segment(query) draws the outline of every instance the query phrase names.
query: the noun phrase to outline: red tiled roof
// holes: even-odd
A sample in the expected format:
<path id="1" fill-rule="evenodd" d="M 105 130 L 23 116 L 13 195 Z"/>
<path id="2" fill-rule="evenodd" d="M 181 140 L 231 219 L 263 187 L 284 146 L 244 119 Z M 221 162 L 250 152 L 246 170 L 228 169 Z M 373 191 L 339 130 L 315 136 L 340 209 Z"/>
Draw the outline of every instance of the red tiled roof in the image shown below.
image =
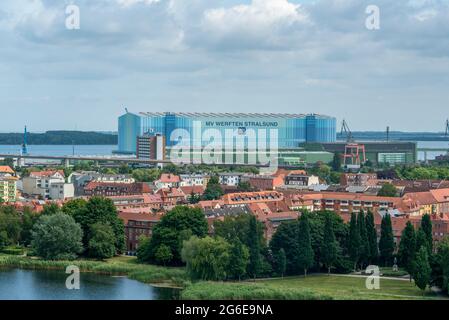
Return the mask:
<path id="1" fill-rule="evenodd" d="M 430 192 L 433 196 L 438 202 L 449 202 L 449 188 L 444 188 L 446 189 L 438 189 L 430 190 Z"/>
<path id="2" fill-rule="evenodd" d="M 205 189 L 205 187 L 203 186 L 182 186 L 180 188 L 185 195 L 189 195 L 193 193 L 202 195 L 204 193 Z"/>
<path id="3" fill-rule="evenodd" d="M 418 204 L 419 205 L 428 205 L 435 204 L 437 201 L 431 192 L 415 192 L 413 193 L 408 193 L 404 195 L 403 200 L 410 200 Z"/>
<path id="4" fill-rule="evenodd" d="M 102 182 L 90 181 L 84 188 L 84 190 L 88 191 L 92 191 L 99 187 L 110 187 L 116 190 L 122 188 L 133 192 L 140 193 L 149 193 L 152 191 L 148 184 L 144 183 L 122 183 L 106 182 Z"/>
<path id="5" fill-rule="evenodd" d="M 139 212 L 136 212 L 132 210 L 125 210 L 127 211 L 123 211 L 119 212 L 119 217 L 123 220 L 125 225 L 131 220 L 132 221 L 144 221 L 155 222 L 159 222 L 161 218 L 161 215 L 152 214 Z"/>
<path id="6" fill-rule="evenodd" d="M 30 172 L 30 176 L 35 177 L 49 177 L 54 175 L 57 173 L 61 174 L 64 178 L 65 176 L 64 171 L 62 170 L 47 170 L 45 171 L 40 171 Z"/>
<path id="7" fill-rule="evenodd" d="M 145 203 L 162 203 L 162 200 L 160 195 L 159 194 L 155 194 L 143 193 L 144 194 L 136 195 L 107 196 L 109 197 L 106 197 L 114 201 L 115 200 L 137 200 L 142 199 L 144 204 Z"/>
<path id="8" fill-rule="evenodd" d="M 14 174 L 14 170 L 12 169 L 8 166 L 0 166 L 0 173 Z"/>
<path id="9" fill-rule="evenodd" d="M 180 181 L 180 177 L 176 175 L 172 174 L 162 174 L 159 180 L 160 182 L 165 183 L 179 183 Z"/>
<path id="10" fill-rule="evenodd" d="M 185 197 L 185 195 L 181 189 L 175 188 L 163 188 L 159 190 L 158 189 L 157 194 L 159 194 L 163 197 Z"/>
<path id="11" fill-rule="evenodd" d="M 260 192 L 255 192 L 235 193 L 227 194 L 222 197 L 223 201 L 227 204 L 244 203 L 254 203 L 261 202 L 276 201 L 280 201 L 284 199 L 283 194 L 276 191 L 262 191 Z"/>
<path id="12" fill-rule="evenodd" d="M 211 208 L 220 207 L 224 205 L 224 201 L 220 199 L 218 200 L 208 200 L 200 201 L 197 205 L 197 206 L 202 208 L 203 209 Z"/>

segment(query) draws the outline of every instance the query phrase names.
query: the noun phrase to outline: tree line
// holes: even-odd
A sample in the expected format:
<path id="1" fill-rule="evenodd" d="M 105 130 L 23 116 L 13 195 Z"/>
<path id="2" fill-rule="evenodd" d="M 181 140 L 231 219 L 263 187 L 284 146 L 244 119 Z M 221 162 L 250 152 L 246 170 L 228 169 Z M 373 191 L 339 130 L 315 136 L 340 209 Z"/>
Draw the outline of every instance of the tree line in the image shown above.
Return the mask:
<path id="1" fill-rule="evenodd" d="M 48 131 L 44 133 L 27 133 L 27 143 L 31 145 L 73 145 L 71 144 L 80 145 L 116 145 L 118 142 L 118 136 L 115 134 L 110 134 L 98 132 L 67 131 L 66 131 Z M 23 142 L 23 133 L 0 133 L 0 145 L 21 145 Z"/>
<path id="2" fill-rule="evenodd" d="M 185 265 L 192 279 L 211 280 L 237 280 L 260 277 L 303 275 L 307 276 L 308 272 L 347 273 L 357 270 L 363 270 L 370 265 L 378 265 L 391 268 L 395 262 L 407 271 L 418 287 L 425 290 L 428 285 L 436 285 L 447 291 L 449 275 L 449 238 L 445 239 L 434 251 L 432 245 L 432 226 L 429 215 L 423 216 L 419 230 L 415 233 L 413 226 L 409 221 L 403 232 L 400 245 L 396 248 L 390 214 L 382 217 L 379 238 L 372 212 L 352 214 L 349 222 L 345 223 L 339 215 L 332 211 L 302 212 L 297 220 L 282 223 L 267 244 L 264 235 L 264 226 L 253 215 L 247 214 L 223 218 L 214 222 L 211 229 L 213 234 L 208 234 L 208 224 L 201 209 L 184 206 L 179 206 L 163 216 L 160 223 L 155 227 L 151 238 L 141 238 L 137 256 L 141 262 L 178 266 Z"/>
<path id="3" fill-rule="evenodd" d="M 30 247 L 29 255 L 36 255 L 48 260 L 76 259 L 80 255 L 97 259 L 109 258 L 124 251 L 125 245 L 124 227 L 123 222 L 118 216 L 115 206 L 111 200 L 100 197 L 92 197 L 88 201 L 81 199 L 71 200 L 64 204 L 61 208 L 55 204 L 45 205 L 42 212 L 38 214 L 25 207 L 22 213 L 9 206 L 0 207 L 0 250 L 4 250 L 9 248 Z"/>

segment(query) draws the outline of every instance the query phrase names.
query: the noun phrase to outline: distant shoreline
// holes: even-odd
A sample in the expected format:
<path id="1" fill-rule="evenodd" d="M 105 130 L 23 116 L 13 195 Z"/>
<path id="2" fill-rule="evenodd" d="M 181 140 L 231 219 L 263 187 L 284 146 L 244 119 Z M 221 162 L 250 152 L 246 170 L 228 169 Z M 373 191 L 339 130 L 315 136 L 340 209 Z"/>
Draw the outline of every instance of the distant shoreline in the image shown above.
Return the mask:
<path id="1" fill-rule="evenodd" d="M 48 131 L 44 133 L 27 133 L 27 144 L 40 146 L 43 145 L 76 145 L 80 146 L 85 145 L 108 145 L 112 146 L 118 144 L 118 134 L 114 132 L 78 131 Z M 422 141 L 436 141 L 449 142 L 449 136 L 445 136 L 445 133 L 419 132 L 404 132 L 394 131 L 389 133 L 388 138 L 386 132 L 374 131 L 354 131 L 351 136 L 357 141 L 392 141 L 411 142 Z M 10 146 L 13 145 L 22 145 L 24 138 L 24 133 L 0 133 L 0 145 Z M 346 141 L 347 135 L 337 132 L 337 141 Z"/>
<path id="2" fill-rule="evenodd" d="M 26 137 L 27 143 L 29 145 L 117 145 L 118 141 L 118 135 L 113 133 L 74 131 L 48 131 L 44 133 L 28 133 Z M 0 133 L 0 145 L 21 145 L 24 140 L 24 133 Z"/>
<path id="3" fill-rule="evenodd" d="M 404 142 L 411 141 L 445 141 L 449 142 L 449 135 L 446 137 L 444 132 L 403 132 L 395 131 L 389 132 L 387 137 L 387 132 L 367 131 L 356 131 L 352 132 L 352 136 L 355 140 L 364 141 L 400 141 Z M 337 141 L 344 141 L 347 137 L 345 134 L 337 133 Z"/>

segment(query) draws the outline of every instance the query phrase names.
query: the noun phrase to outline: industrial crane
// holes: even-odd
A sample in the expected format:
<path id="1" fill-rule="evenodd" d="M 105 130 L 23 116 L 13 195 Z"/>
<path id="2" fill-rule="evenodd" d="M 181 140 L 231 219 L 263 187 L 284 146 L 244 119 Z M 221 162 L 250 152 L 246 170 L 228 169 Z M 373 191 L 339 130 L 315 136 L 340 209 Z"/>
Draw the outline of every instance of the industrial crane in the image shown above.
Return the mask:
<path id="1" fill-rule="evenodd" d="M 356 143 L 346 120 L 343 120 L 342 125 L 341 131 L 341 135 L 346 134 L 346 140 L 347 144 L 345 146 L 345 151 L 343 155 L 343 163 L 344 167 L 350 170 L 353 169 L 359 169 L 361 165 L 366 162 L 365 145 Z"/>
<path id="2" fill-rule="evenodd" d="M 346 121 L 347 120 L 343 120 L 341 130 L 341 135 L 345 134 L 346 136 L 346 140 L 348 143 L 353 142 L 354 142 L 353 136 L 351 131 Z"/>
<path id="3" fill-rule="evenodd" d="M 25 125 L 24 131 L 22 147 L 22 151 L 21 151 L 23 155 L 27 155 L 28 154 L 27 141 L 27 128 Z"/>

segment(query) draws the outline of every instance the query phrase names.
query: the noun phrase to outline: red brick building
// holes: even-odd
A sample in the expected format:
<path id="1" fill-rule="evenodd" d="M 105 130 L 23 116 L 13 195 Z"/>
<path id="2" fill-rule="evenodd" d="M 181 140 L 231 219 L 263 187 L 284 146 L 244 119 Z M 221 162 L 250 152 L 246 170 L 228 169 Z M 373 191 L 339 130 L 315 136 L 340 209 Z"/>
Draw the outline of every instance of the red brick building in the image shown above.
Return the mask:
<path id="1" fill-rule="evenodd" d="M 119 217 L 123 220 L 125 227 L 125 231 L 126 251 L 130 252 L 134 252 L 138 249 L 139 245 L 139 237 L 143 236 L 147 237 L 151 237 L 154 226 L 160 222 L 161 215 L 151 214 L 146 213 L 134 212 L 132 210 L 126 211 L 119 212 Z"/>
<path id="2" fill-rule="evenodd" d="M 161 198 L 164 206 L 174 206 L 184 204 L 186 203 L 186 196 L 182 191 L 180 188 L 162 188 L 164 189 L 159 189 L 156 194 L 160 195 Z"/>
<path id="3" fill-rule="evenodd" d="M 84 188 L 84 194 L 87 196 L 102 196 L 106 197 L 117 196 L 140 195 L 146 193 L 151 193 L 152 191 L 148 184 L 144 183 L 118 183 L 100 182 L 90 181 Z"/>

